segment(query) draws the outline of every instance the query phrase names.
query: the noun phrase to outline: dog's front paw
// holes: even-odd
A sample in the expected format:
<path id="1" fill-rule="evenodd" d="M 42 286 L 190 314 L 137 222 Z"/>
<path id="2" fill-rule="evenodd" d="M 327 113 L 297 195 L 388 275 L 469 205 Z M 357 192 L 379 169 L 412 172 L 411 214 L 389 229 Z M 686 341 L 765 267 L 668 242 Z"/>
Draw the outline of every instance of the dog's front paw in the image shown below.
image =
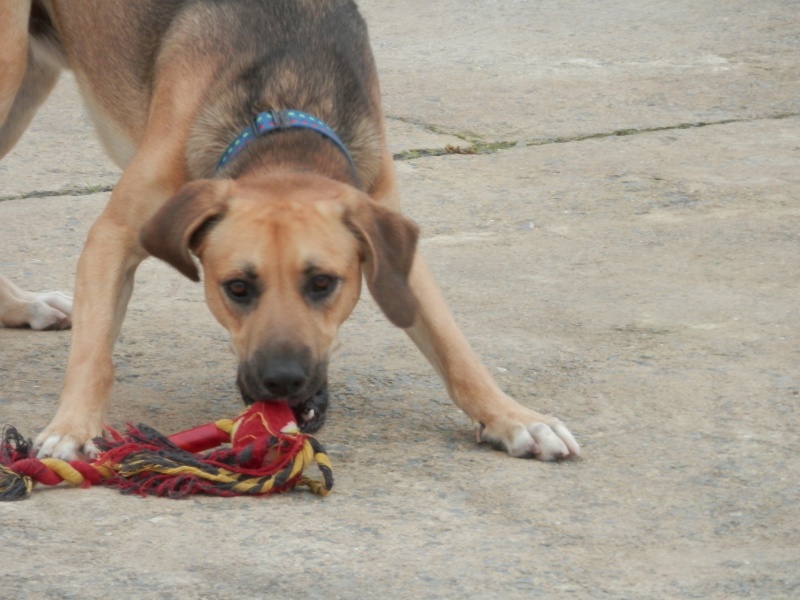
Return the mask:
<path id="1" fill-rule="evenodd" d="M 88 421 L 72 426 L 68 423 L 61 424 L 58 417 L 38 435 L 34 443 L 38 458 L 51 457 L 67 461 L 83 458 L 92 460 L 100 454 L 93 440 L 103 434 L 104 430 L 102 423 L 89 423 Z"/>
<path id="2" fill-rule="evenodd" d="M 508 416 L 498 417 L 485 423 L 481 422 L 476 425 L 476 437 L 479 442 L 485 441 L 505 450 L 510 456 L 547 461 L 559 460 L 580 456 L 580 447 L 571 433 L 560 420 L 521 407 Z"/>
<path id="3" fill-rule="evenodd" d="M 28 304 L 27 309 L 28 325 L 35 330 L 61 330 L 71 328 L 72 299 L 58 291 L 49 293 L 34 295 L 32 300 Z"/>

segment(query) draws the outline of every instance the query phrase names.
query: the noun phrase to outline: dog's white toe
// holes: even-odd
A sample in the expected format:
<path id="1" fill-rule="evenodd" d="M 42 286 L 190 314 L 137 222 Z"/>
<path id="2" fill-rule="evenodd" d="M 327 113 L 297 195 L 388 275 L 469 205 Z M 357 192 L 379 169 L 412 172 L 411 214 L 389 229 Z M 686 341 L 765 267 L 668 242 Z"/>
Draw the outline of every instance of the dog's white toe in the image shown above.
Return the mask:
<path id="1" fill-rule="evenodd" d="M 49 293 L 36 295 L 30 302 L 27 309 L 29 326 L 35 330 L 60 329 L 68 329 L 71 325 L 72 299 L 69 297 L 59 292 L 53 292 Z"/>
<path id="2" fill-rule="evenodd" d="M 39 295 L 38 300 L 47 304 L 70 317 L 72 312 L 73 301 L 71 297 L 59 292 L 50 292 L 50 293 Z"/>
<path id="3" fill-rule="evenodd" d="M 478 441 L 487 441 L 503 448 L 511 456 L 521 458 L 532 458 L 543 461 L 551 461 L 580 456 L 581 450 L 579 445 L 571 433 L 562 422 L 554 418 L 542 416 L 531 412 L 536 418 L 527 416 L 519 420 L 495 422 L 488 426 L 480 424 L 477 429 Z"/>
<path id="4" fill-rule="evenodd" d="M 37 454 L 37 458 L 43 458 L 50 457 L 68 461 L 77 459 L 80 446 L 79 442 L 70 435 L 50 434 L 43 433 L 36 440 L 35 446 L 39 448 Z M 42 439 L 42 435 L 47 436 Z"/>
<path id="5" fill-rule="evenodd" d="M 64 329 L 70 325 L 70 318 L 67 314 L 43 302 L 37 300 L 28 304 L 28 322 L 31 328 L 35 330 Z"/>
<path id="6" fill-rule="evenodd" d="M 39 446 L 39 438 L 34 445 L 38 449 L 37 454 L 37 458 L 45 458 L 50 457 L 66 461 L 77 460 L 75 459 L 93 460 L 100 455 L 100 451 L 92 440 L 88 441 L 82 445 L 72 435 L 49 434 Z"/>

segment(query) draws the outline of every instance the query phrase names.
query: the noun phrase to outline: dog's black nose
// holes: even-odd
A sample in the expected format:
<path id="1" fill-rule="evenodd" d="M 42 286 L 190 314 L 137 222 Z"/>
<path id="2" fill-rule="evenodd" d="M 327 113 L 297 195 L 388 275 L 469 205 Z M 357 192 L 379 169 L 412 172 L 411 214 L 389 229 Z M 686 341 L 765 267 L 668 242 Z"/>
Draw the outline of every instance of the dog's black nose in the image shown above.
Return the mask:
<path id="1" fill-rule="evenodd" d="M 286 359 L 284 360 L 273 360 L 261 371 L 263 386 L 267 393 L 276 398 L 283 397 L 290 397 L 296 394 L 303 388 L 307 381 L 308 377 L 307 371 L 303 364 L 298 361 Z"/>

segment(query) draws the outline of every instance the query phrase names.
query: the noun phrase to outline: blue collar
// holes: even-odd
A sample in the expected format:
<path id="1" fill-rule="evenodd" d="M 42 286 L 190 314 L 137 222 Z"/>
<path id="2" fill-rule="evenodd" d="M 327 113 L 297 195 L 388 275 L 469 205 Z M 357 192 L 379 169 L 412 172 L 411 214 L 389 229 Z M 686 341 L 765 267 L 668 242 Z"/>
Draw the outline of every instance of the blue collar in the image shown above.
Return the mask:
<path id="1" fill-rule="evenodd" d="M 256 138 L 273 132 L 296 128 L 314 130 L 330 140 L 340 149 L 347 159 L 354 175 L 357 179 L 357 172 L 354 161 L 344 144 L 334 131 L 323 121 L 305 112 L 294 110 L 277 110 L 259 113 L 252 121 L 225 150 L 216 167 L 217 173 L 226 166 L 242 149 Z"/>

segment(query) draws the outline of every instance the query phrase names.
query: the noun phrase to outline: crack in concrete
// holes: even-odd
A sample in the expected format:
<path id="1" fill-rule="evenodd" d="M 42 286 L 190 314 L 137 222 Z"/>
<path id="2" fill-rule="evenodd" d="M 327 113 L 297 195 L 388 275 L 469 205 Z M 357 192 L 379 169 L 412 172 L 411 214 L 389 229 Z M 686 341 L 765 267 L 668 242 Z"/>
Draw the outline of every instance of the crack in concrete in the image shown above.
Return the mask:
<path id="1" fill-rule="evenodd" d="M 54 190 L 43 190 L 28 192 L 16 195 L 6 196 L 0 196 L 0 202 L 25 199 L 40 198 L 63 196 L 84 196 L 98 193 L 111 192 L 115 187 L 111 185 L 96 185 L 73 188 L 65 188 Z"/>
<path id="2" fill-rule="evenodd" d="M 449 144 L 442 147 L 412 149 L 393 154 L 394 161 L 404 161 L 448 155 L 478 155 L 489 154 L 516 147 L 530 147 L 579 142 L 587 140 L 629 136 L 668 131 L 692 129 L 740 123 L 749 123 L 770 120 L 779 120 L 796 117 L 800 117 L 800 112 L 788 112 L 756 117 L 724 119 L 715 121 L 702 121 L 647 128 L 629 128 L 581 135 L 547 138 L 529 141 L 507 141 L 489 142 L 482 137 L 471 132 L 459 132 L 411 118 L 395 115 L 387 115 L 386 118 L 416 126 L 436 135 L 445 135 L 459 139 L 470 144 L 466 146 L 460 146 Z M 115 186 L 107 185 L 98 185 L 76 188 L 35 191 L 9 196 L 0 196 L 0 202 L 25 199 L 64 196 L 84 196 L 98 193 L 111 192 Z"/>
<path id="3" fill-rule="evenodd" d="M 604 132 L 567 137 L 560 137 L 537 140 L 525 143 L 526 146 L 535 146 L 583 141 L 591 139 L 600 139 L 612 137 L 619 137 L 667 131 L 693 129 L 739 123 L 748 123 L 769 120 L 778 120 L 800 116 L 800 112 L 796 112 L 748 118 L 728 119 L 713 121 L 702 121 L 647 128 L 632 128 L 615 130 L 608 132 Z"/>
<path id="4" fill-rule="evenodd" d="M 778 120 L 800 116 L 800 112 L 788 112 L 749 118 L 736 118 L 713 121 L 702 121 L 647 128 L 630 128 L 572 136 L 556 137 L 527 141 L 510 141 L 488 142 L 473 133 L 449 131 L 445 128 L 406 118 L 394 116 L 388 118 L 421 127 L 432 133 L 451 136 L 469 142 L 470 146 L 464 147 L 449 145 L 437 148 L 410 149 L 393 155 L 394 160 L 400 161 L 454 154 L 488 154 L 515 147 L 532 147 L 614 137 L 621 137 L 667 131 L 693 129 L 739 123 L 746 123 L 770 120 Z"/>
<path id="5" fill-rule="evenodd" d="M 518 142 L 492 142 L 476 141 L 467 146 L 447 145 L 441 148 L 413 149 L 393 154 L 393 159 L 397 161 L 413 160 L 420 158 L 457 154 L 466 155 L 490 154 L 495 152 L 517 146 Z"/>

